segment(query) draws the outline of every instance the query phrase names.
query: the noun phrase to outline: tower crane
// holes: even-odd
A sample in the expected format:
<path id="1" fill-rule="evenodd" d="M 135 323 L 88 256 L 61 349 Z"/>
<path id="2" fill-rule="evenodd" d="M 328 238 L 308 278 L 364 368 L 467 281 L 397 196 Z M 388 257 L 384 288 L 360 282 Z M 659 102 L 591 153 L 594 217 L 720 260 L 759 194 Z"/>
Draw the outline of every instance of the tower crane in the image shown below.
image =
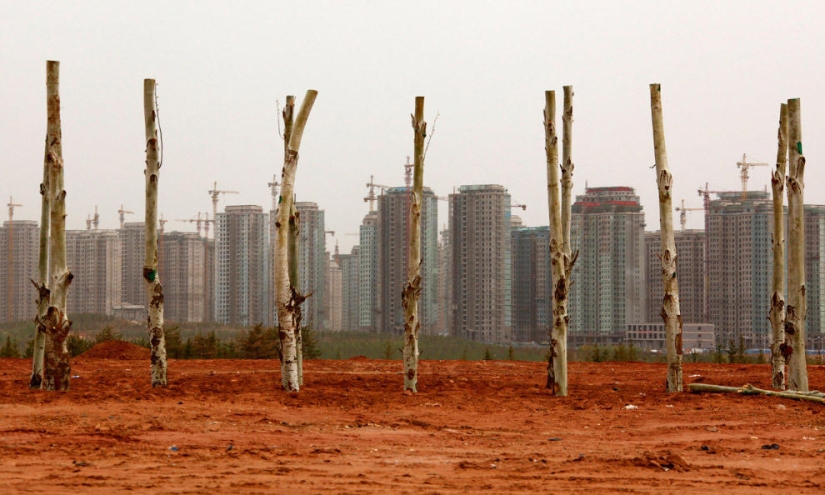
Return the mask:
<path id="1" fill-rule="evenodd" d="M 277 180 L 277 175 L 273 175 L 272 181 L 267 184 L 270 188 L 272 200 L 272 206 L 271 211 L 275 211 L 277 209 L 279 188 L 280 184 Z"/>
<path id="2" fill-rule="evenodd" d="M 681 231 L 684 232 L 686 225 L 686 218 L 687 216 L 686 211 L 701 211 L 705 209 L 704 207 L 700 208 L 686 208 L 684 198 L 681 201 L 681 207 L 676 207 L 674 210 L 680 212 L 680 217 Z"/>
<path id="3" fill-rule="evenodd" d="M 737 162 L 737 167 L 741 169 L 740 171 L 740 175 L 742 186 L 742 200 L 747 199 L 747 185 L 749 177 L 748 171 L 750 167 L 759 166 L 769 166 L 769 163 L 759 162 L 748 162 L 746 154 L 743 154 L 741 162 Z"/>
<path id="4" fill-rule="evenodd" d="M 13 300 L 14 278 L 12 272 L 14 264 L 14 256 L 13 215 L 15 207 L 21 207 L 24 205 L 14 203 L 13 199 L 10 195 L 10 200 L 8 204 L 9 211 L 8 234 L 7 265 L 7 312 L 6 316 L 8 321 L 13 321 Z"/>
<path id="5" fill-rule="evenodd" d="M 165 224 L 169 222 L 163 218 L 163 214 L 161 213 L 158 221 L 159 225 L 159 233 L 160 235 L 164 234 L 165 226 Z"/>
<path id="6" fill-rule="evenodd" d="M 95 211 L 94 215 L 92 219 L 92 226 L 93 226 L 95 230 L 97 230 L 99 226 L 99 220 L 98 207 L 99 206 L 95 205 Z"/>
<path id="7" fill-rule="evenodd" d="M 196 229 L 199 236 L 201 236 L 202 223 L 201 214 L 199 211 L 196 218 L 184 219 L 176 219 L 177 222 L 181 222 L 194 223 L 196 224 Z"/>
<path id="8" fill-rule="evenodd" d="M 125 210 L 123 205 L 122 203 L 119 210 L 118 210 L 120 225 L 120 229 L 124 228 L 125 219 L 125 215 L 127 214 L 131 214 L 135 213 L 133 211 Z"/>
<path id="9" fill-rule="evenodd" d="M 364 202 L 368 202 L 370 206 L 370 211 L 375 211 L 374 204 L 377 198 L 375 194 L 375 190 L 376 188 L 383 192 L 391 187 L 375 183 L 374 182 L 374 177 L 375 176 L 371 175 L 371 179 L 366 185 L 369 189 L 368 195 L 363 198 Z"/>
<path id="10" fill-rule="evenodd" d="M 215 219 L 210 219 L 208 213 L 209 212 L 204 212 L 205 218 L 203 221 L 204 233 L 204 237 L 207 238 L 209 237 L 210 224 L 215 222 Z"/>
<path id="11" fill-rule="evenodd" d="M 216 218 L 217 212 L 217 207 L 220 194 L 239 194 L 239 191 L 225 190 L 218 190 L 217 186 L 217 182 L 214 182 L 212 189 L 208 191 L 211 196 L 213 205 L 213 219 Z"/>
<path id="12" fill-rule="evenodd" d="M 514 201 L 510 205 L 509 204 L 510 208 L 521 208 L 522 210 L 526 210 L 527 206 L 518 202 Z"/>

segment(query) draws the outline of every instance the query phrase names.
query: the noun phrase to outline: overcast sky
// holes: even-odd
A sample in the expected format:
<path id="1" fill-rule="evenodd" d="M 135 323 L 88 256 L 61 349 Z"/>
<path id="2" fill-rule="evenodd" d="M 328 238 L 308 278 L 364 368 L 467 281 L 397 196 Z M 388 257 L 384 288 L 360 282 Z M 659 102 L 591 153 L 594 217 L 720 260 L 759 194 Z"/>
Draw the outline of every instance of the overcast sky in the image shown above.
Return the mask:
<path id="1" fill-rule="evenodd" d="M 126 220 L 142 222 L 144 203 L 143 78 L 156 78 L 165 155 L 160 181 L 160 210 L 166 219 L 190 218 L 212 209 L 208 191 L 216 180 L 220 188 L 240 191 L 220 203 L 271 205 L 268 183 L 282 168 L 282 145 L 278 137 L 276 102 L 293 93 L 301 100 L 309 87 L 320 91 L 303 139 L 296 188 L 299 201 L 316 201 L 326 212 L 327 230 L 335 230 L 343 253 L 358 240 L 354 234 L 369 206 L 363 201 L 371 174 L 380 185 L 403 186 L 403 165 L 414 146 L 410 118 L 416 94 L 426 96 L 426 118 L 430 124 L 440 114 L 425 166 L 425 184 L 444 197 L 461 184 L 502 183 L 528 210 L 517 212 L 529 227 L 548 224 L 542 109 L 545 89 L 555 89 L 560 107 L 562 85 L 573 85 L 576 94 L 573 148 L 575 194 L 590 186 L 633 186 L 641 196 L 649 230 L 659 229 L 648 85 L 661 82 L 668 158 L 674 178 L 675 203 L 684 198 L 688 207 L 702 206 L 696 191 L 709 181 L 712 190 L 740 190 L 737 163 L 746 152 L 751 160 L 774 163 L 779 105 L 790 97 L 802 98 L 804 152 L 808 158 L 806 203 L 825 204 L 823 153 L 825 126 L 823 2 L 716 1 L 494 2 L 473 1 L 207 2 L 98 1 L 49 2 L 0 0 L 0 199 L 4 206 L 10 196 L 24 207 L 15 210 L 15 219 L 39 219 L 39 195 L 46 121 L 45 61 L 60 60 L 63 135 L 69 229 L 83 229 L 87 215 L 99 205 L 102 228 L 116 228 L 119 205 L 136 212 Z M 750 189 L 763 189 L 769 182 L 769 167 L 752 168 Z M 702 212 L 691 212 L 688 228 L 703 228 Z M 166 230 L 195 230 L 189 223 L 169 223 Z M 446 205 L 442 203 L 438 223 L 446 224 Z"/>

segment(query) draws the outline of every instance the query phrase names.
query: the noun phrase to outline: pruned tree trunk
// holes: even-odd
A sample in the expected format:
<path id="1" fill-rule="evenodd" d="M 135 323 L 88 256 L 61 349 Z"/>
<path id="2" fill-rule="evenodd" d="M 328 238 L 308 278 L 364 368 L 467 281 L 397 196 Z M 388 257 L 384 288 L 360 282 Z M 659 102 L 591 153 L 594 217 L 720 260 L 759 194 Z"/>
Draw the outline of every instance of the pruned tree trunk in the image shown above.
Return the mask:
<path id="1" fill-rule="evenodd" d="M 788 125 L 787 104 L 781 104 L 778 134 L 778 146 L 776 164 L 776 168 L 772 176 L 773 222 L 773 234 L 772 241 L 773 259 L 772 292 L 770 303 L 769 319 L 771 323 L 771 368 L 772 388 L 779 390 L 785 390 L 785 371 L 786 361 L 784 352 L 787 348 L 784 326 L 785 314 L 785 271 L 784 196 L 784 188 L 786 176 L 788 145 Z"/>
<path id="2" fill-rule="evenodd" d="M 421 282 L 420 268 L 423 261 L 421 254 L 421 208 L 423 193 L 423 175 L 425 144 L 427 129 L 427 124 L 424 120 L 424 108 L 425 98 L 418 95 L 415 99 L 415 109 L 412 118 L 412 125 L 414 137 L 413 186 L 411 193 L 410 210 L 409 248 L 407 272 L 407 282 L 402 291 L 402 305 L 404 312 L 404 323 L 405 333 L 403 350 L 404 372 L 404 390 L 417 393 L 417 386 L 419 353 L 418 340 L 420 328 L 420 322 L 418 308 L 418 301 L 422 289 Z"/>
<path id="3" fill-rule="evenodd" d="M 36 302 L 37 306 L 35 333 L 33 343 L 32 372 L 29 385 L 30 389 L 39 389 L 42 385 L 46 332 L 45 319 L 50 302 L 50 293 L 48 289 L 49 275 L 49 230 L 50 220 L 49 168 L 48 164 L 49 144 L 48 136 L 45 143 L 43 174 L 43 181 L 40 185 L 41 203 L 41 220 L 39 238 L 39 259 L 38 282 L 32 281 L 38 294 Z"/>
<path id="4" fill-rule="evenodd" d="M 285 158 L 282 173 L 280 202 L 276 215 L 276 250 L 274 273 L 279 329 L 282 353 L 282 385 L 288 391 L 300 391 L 300 384 L 298 370 L 296 340 L 296 329 L 299 325 L 297 308 L 303 300 L 300 295 L 290 282 L 289 271 L 289 224 L 294 205 L 294 185 L 302 136 L 306 123 L 317 95 L 317 90 L 308 90 L 294 123 L 288 127 L 289 136 L 286 140 Z M 284 112 L 284 120 L 291 123 L 295 97 L 288 97 Z"/>
<path id="5" fill-rule="evenodd" d="M 788 106 L 789 171 L 787 179 L 787 189 L 789 213 L 788 280 L 788 303 L 786 313 L 785 332 L 790 345 L 785 351 L 788 356 L 788 389 L 794 391 L 808 392 L 808 379 L 806 365 L 805 323 L 807 311 L 805 268 L 804 177 L 805 161 L 802 148 L 800 99 L 789 99 Z"/>
<path id="6" fill-rule="evenodd" d="M 682 318 L 680 310 L 677 275 L 677 259 L 672 218 L 672 188 L 673 178 L 669 170 L 665 142 L 661 96 L 661 85 L 651 83 L 650 90 L 653 136 L 660 210 L 661 256 L 664 291 L 663 304 L 661 312 L 665 327 L 667 370 L 666 391 L 671 392 L 679 392 L 683 391 L 682 366 Z"/>
<path id="7" fill-rule="evenodd" d="M 48 185 L 50 216 L 49 262 L 50 290 L 49 305 L 43 318 L 38 315 L 36 324 L 45 328 L 44 366 L 42 388 L 48 390 L 58 390 L 65 391 L 69 389 L 71 373 L 70 356 L 67 345 L 67 337 L 71 327 L 67 312 L 68 290 L 73 277 L 67 266 L 65 235 L 65 215 L 64 164 L 62 154 L 62 137 L 60 111 L 59 80 L 59 61 L 47 61 L 47 111 L 48 115 L 47 132 L 48 151 L 46 163 L 49 170 Z M 39 288 L 40 295 L 49 289 Z"/>
<path id="8" fill-rule="evenodd" d="M 147 298 L 148 328 L 151 351 L 151 382 L 153 387 L 167 387 L 167 364 L 164 329 L 164 295 L 158 271 L 158 223 L 157 214 L 159 171 L 161 164 L 160 147 L 158 129 L 158 118 L 156 102 L 156 85 L 154 79 L 144 79 L 144 105 L 146 148 L 146 158 L 145 181 L 146 185 L 145 218 L 145 262 L 143 270 Z"/>
<path id="9" fill-rule="evenodd" d="M 560 197 L 560 171 L 558 156 L 558 141 L 555 121 L 556 107 L 554 91 L 545 91 L 544 123 L 545 131 L 545 146 L 547 162 L 548 199 L 549 211 L 551 270 L 553 291 L 552 298 L 552 324 L 550 338 L 550 349 L 548 361 L 546 387 L 558 396 L 567 396 L 567 327 L 569 320 L 567 312 L 566 301 L 569 288 L 565 266 L 565 258 L 563 250 L 564 238 Z"/>
<path id="10" fill-rule="evenodd" d="M 296 360 L 299 386 L 303 386 L 303 354 L 302 350 L 303 340 L 302 329 L 301 325 L 302 321 L 302 311 L 301 304 L 309 295 L 305 295 L 301 294 L 299 288 L 298 265 L 298 239 L 300 232 L 300 214 L 292 201 L 289 219 L 289 235 L 288 246 L 289 266 L 289 280 L 295 295 L 296 304 L 294 309 L 295 313 L 295 330 L 294 328 L 296 351 Z"/>

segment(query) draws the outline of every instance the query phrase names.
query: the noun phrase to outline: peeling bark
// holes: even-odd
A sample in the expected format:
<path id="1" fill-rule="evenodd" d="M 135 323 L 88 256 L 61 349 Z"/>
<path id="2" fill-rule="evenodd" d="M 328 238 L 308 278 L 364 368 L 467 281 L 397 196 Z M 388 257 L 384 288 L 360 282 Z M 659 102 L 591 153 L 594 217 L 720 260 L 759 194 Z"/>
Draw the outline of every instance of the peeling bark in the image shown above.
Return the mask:
<path id="1" fill-rule="evenodd" d="M 283 114 L 288 134 L 285 138 L 285 152 L 281 183 L 282 187 L 276 218 L 276 250 L 274 274 L 279 327 L 279 337 L 281 342 L 282 356 L 281 368 L 283 388 L 288 391 L 300 391 L 300 383 L 298 370 L 296 329 L 300 326 L 299 306 L 304 299 L 290 282 L 289 267 L 289 231 L 290 215 L 294 207 L 294 186 L 302 135 L 317 94 L 316 90 L 308 90 L 293 125 L 294 97 L 289 96 Z"/>
<path id="2" fill-rule="evenodd" d="M 548 363 L 546 388 L 553 391 L 555 396 L 567 396 L 567 334 L 569 318 L 567 311 L 567 298 L 569 289 L 567 268 L 572 266 L 564 252 L 565 239 L 562 221 L 562 210 L 560 200 L 560 167 L 558 161 L 558 140 L 555 121 L 556 105 L 554 91 L 545 91 L 544 123 L 545 131 L 545 148 L 547 160 L 548 203 L 549 209 L 551 270 L 553 289 L 552 304 L 552 322 Z"/>
<path id="3" fill-rule="evenodd" d="M 788 111 L 788 147 L 789 151 L 788 164 L 787 188 L 789 215 L 788 272 L 788 301 L 785 325 L 786 343 L 785 355 L 789 355 L 788 366 L 788 390 L 803 392 L 808 392 L 808 380 L 806 362 L 805 322 L 807 311 L 807 302 L 805 292 L 805 275 L 804 181 L 805 158 L 802 151 L 800 99 L 791 99 L 787 101 Z"/>
<path id="4" fill-rule="evenodd" d="M 143 272 L 147 299 L 147 322 L 151 351 L 151 382 L 153 387 L 166 387 L 168 383 L 167 378 L 167 361 L 164 330 L 164 296 L 158 268 L 158 223 L 157 214 L 159 171 L 161 165 L 159 149 L 158 119 L 156 101 L 156 85 L 154 79 L 144 79 L 144 104 L 146 151 L 146 167 L 145 172 L 146 194 L 145 221 L 145 260 Z"/>
<path id="5" fill-rule="evenodd" d="M 49 61 L 47 65 L 47 138 L 48 152 L 46 158 L 46 165 L 48 169 L 49 221 L 49 286 L 51 291 L 48 306 L 43 317 L 38 316 L 35 321 L 38 327 L 44 326 L 45 339 L 42 388 L 46 390 L 58 390 L 65 391 L 69 389 L 71 376 L 70 359 L 66 340 L 71 327 L 67 312 L 68 290 L 73 277 L 67 266 L 65 235 L 65 215 L 64 164 L 62 154 L 62 136 L 60 112 L 59 81 L 59 62 Z"/>
<path id="6" fill-rule="evenodd" d="M 661 314 L 665 326 L 667 370 L 666 392 L 681 392 L 683 388 L 682 367 L 682 324 L 676 271 L 678 258 L 675 245 L 672 216 L 672 192 L 673 178 L 669 171 L 664 133 L 661 97 L 661 86 L 657 84 L 650 84 L 650 94 L 653 136 L 658 190 L 659 194 L 662 272 L 664 291 L 663 304 Z"/>
<path id="7" fill-rule="evenodd" d="M 404 320 L 405 334 L 403 351 L 404 371 L 404 391 L 417 392 L 418 364 L 420 353 L 418 345 L 418 339 L 420 328 L 420 321 L 418 311 L 418 302 L 421 290 L 420 266 L 423 262 L 421 255 L 421 206 L 423 191 L 423 178 L 425 143 L 427 132 L 427 124 L 424 120 L 424 96 L 417 96 L 415 100 L 415 111 L 412 117 L 412 126 L 414 133 L 414 152 L 413 185 L 410 204 L 410 232 L 407 274 L 407 283 L 402 290 L 402 305 L 404 312 Z"/>
<path id="8" fill-rule="evenodd" d="M 37 307 L 35 332 L 33 343 L 32 372 L 29 385 L 30 389 L 40 389 L 42 384 L 46 335 L 45 320 L 46 313 L 50 303 L 50 292 L 47 287 L 49 280 L 49 235 L 50 221 L 49 168 L 48 164 L 49 142 L 48 136 L 45 142 L 43 172 L 43 181 L 40 185 L 39 190 L 41 197 L 41 220 L 39 236 L 39 261 L 38 282 L 32 282 L 38 294 L 36 302 Z"/>
<path id="9" fill-rule="evenodd" d="M 784 390 L 786 386 L 785 369 L 786 365 L 785 356 L 783 350 L 787 348 L 786 335 L 784 331 L 785 309 L 785 244 L 784 221 L 784 186 L 786 177 L 788 146 L 788 125 L 787 104 L 782 104 L 780 111 L 776 168 L 772 175 L 773 223 L 772 249 L 773 254 L 772 294 L 770 300 L 770 310 L 768 318 L 771 323 L 771 368 L 772 388 L 779 390 Z"/>

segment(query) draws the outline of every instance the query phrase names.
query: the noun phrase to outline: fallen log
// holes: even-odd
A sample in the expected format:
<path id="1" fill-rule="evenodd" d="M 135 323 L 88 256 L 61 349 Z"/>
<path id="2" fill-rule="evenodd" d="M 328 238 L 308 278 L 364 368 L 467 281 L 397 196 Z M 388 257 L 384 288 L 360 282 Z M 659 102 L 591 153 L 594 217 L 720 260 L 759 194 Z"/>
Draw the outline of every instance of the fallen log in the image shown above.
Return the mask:
<path id="1" fill-rule="evenodd" d="M 776 391 L 761 389 L 749 384 L 739 387 L 735 387 L 698 383 L 692 383 L 688 385 L 689 391 L 693 393 L 700 393 L 704 392 L 713 393 L 736 393 L 744 395 L 765 395 L 791 399 L 794 400 L 802 400 L 821 403 L 825 403 L 825 393 L 817 391 L 803 392 Z"/>

